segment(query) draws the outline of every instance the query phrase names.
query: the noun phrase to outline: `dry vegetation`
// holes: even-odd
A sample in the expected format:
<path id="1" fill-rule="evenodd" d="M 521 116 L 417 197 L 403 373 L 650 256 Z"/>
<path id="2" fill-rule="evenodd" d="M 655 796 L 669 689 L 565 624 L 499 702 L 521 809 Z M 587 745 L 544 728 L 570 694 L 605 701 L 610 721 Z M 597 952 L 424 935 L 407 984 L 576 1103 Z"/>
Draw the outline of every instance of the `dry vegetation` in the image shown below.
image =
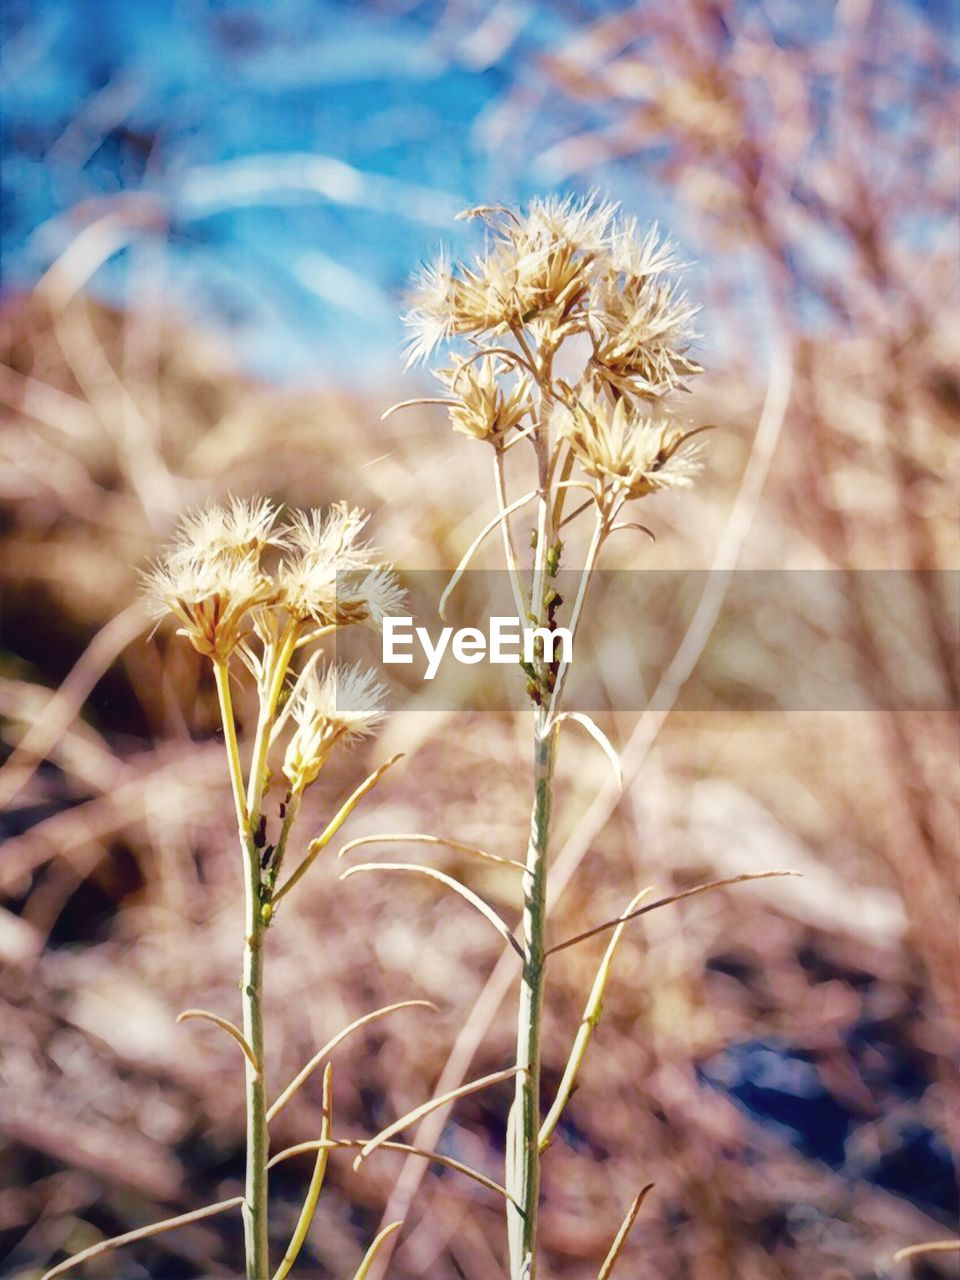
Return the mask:
<path id="1" fill-rule="evenodd" d="M 213 347 L 163 314 L 111 311 L 85 294 L 89 246 L 28 298 L 6 298 L 0 337 L 0 588 L 3 597 L 0 912 L 0 1252 L 4 1274 L 28 1280 L 64 1250 L 230 1194 L 242 1184 L 243 1098 L 235 1047 L 198 1024 L 173 1025 L 180 1008 L 233 1009 L 239 869 L 212 682 L 193 651 L 149 630 L 137 607 L 137 573 L 182 508 L 209 494 L 261 492 L 296 506 L 321 506 L 343 494 L 375 512 L 374 535 L 405 568 L 453 566 L 479 523 L 470 458 L 432 409 L 380 425 L 391 396 L 285 395 L 241 379 Z M 835 1280 L 957 1274 L 951 1255 L 892 1263 L 897 1247 L 951 1234 L 948 1210 L 924 1212 L 863 1176 L 923 1125 L 957 1151 L 956 720 L 954 713 L 686 713 L 608 716 L 604 725 L 623 748 L 628 787 L 618 800 L 594 744 L 565 739 L 559 766 L 557 937 L 609 918 L 641 883 L 664 890 L 763 866 L 797 866 L 805 880 L 752 885 L 656 913 L 627 934 L 599 1037 L 561 1137 L 546 1160 L 543 1235 L 548 1275 L 592 1278 L 632 1194 L 654 1181 L 624 1271 L 658 1280 Z M 587 170 L 605 156 L 658 165 L 691 215 L 714 271 L 706 310 L 727 345 L 691 404 L 695 418 L 717 422 L 708 485 L 692 497 L 651 499 L 661 566 L 827 567 L 847 576 L 846 645 L 876 703 L 891 706 L 902 672 L 864 612 L 856 570 L 890 566 L 912 570 L 919 645 L 956 706 L 956 632 L 935 571 L 956 566 L 955 260 L 929 246 L 925 230 L 950 217 L 955 194 L 945 60 L 932 29 L 908 5 L 838 5 L 835 31 L 788 48 L 737 7 L 692 3 L 585 24 L 576 47 L 532 64 L 523 96 L 503 101 L 499 123 L 536 147 L 543 97 L 556 94 L 570 135 L 549 145 L 557 171 Z M 413 1009 L 345 1045 L 337 1060 L 337 1109 L 345 1132 L 366 1135 L 433 1094 L 511 1060 L 512 1016 L 497 938 L 457 902 L 414 881 L 339 881 L 331 861 L 317 866 L 272 942 L 270 1075 L 288 1079 L 331 1033 L 369 1008 L 418 995 L 439 1003 L 439 1014 Z M 401 745 L 408 755 L 351 830 L 433 830 L 515 857 L 527 831 L 524 717 L 410 711 L 394 719 L 375 745 L 331 764 L 330 801 Z M 383 1152 L 354 1176 L 348 1157 L 333 1159 L 301 1276 L 345 1275 L 384 1216 L 410 1215 L 388 1271 L 393 1280 L 501 1274 L 501 1204 L 473 1184 Z M 729 1044 L 776 1042 L 814 1063 L 826 1093 L 858 1126 L 841 1173 L 803 1155 L 697 1077 Z M 91 1266 L 88 1274 L 154 1277 L 235 1275 L 240 1222 L 213 1219 Z M 510 1086 L 461 1101 L 442 1136 L 445 1151 L 496 1177 Z M 603 941 L 559 957 L 544 1057 L 561 1068 Z M 451 855 L 449 866 L 515 921 L 513 880 Z M 309 1169 L 291 1163 L 275 1179 L 277 1242 L 289 1235 Z M 320 1120 L 319 1080 L 282 1117 L 278 1146 L 314 1135 Z M 762 340 L 736 285 L 748 273 L 771 298 Z M 648 564 L 646 545 L 622 545 L 622 564 Z M 667 671 L 664 705 L 683 671 Z M 419 1138 L 439 1140 L 438 1119 Z"/>

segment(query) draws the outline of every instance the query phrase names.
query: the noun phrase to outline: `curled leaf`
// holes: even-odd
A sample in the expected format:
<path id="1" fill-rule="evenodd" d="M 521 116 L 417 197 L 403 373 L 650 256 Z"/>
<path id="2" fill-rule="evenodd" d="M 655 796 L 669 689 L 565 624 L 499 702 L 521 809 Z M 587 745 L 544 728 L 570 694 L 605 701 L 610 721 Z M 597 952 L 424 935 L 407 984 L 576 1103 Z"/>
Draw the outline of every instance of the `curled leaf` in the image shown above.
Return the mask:
<path id="1" fill-rule="evenodd" d="M 613 768 L 618 787 L 622 793 L 623 787 L 623 773 L 619 756 L 606 734 L 600 728 L 590 716 L 580 712 L 569 711 L 562 713 L 554 719 L 554 723 L 558 724 L 566 720 L 571 720 L 581 724 L 594 739 L 605 753 Z"/>
<path id="2" fill-rule="evenodd" d="M 357 874 L 376 871 L 395 871 L 419 874 L 439 882 L 452 889 L 468 902 L 488 920 L 519 956 L 523 958 L 522 948 L 505 922 L 492 907 L 481 898 L 454 878 L 436 869 L 415 864 L 397 863 L 364 863 L 350 868 L 341 875 L 341 881 Z"/>
<path id="3" fill-rule="evenodd" d="M 632 911 L 651 890 L 647 888 L 637 894 L 628 905 L 608 944 L 587 1000 L 578 1030 L 553 1104 L 540 1130 L 539 1143 L 541 1151 L 547 1147 L 576 1085 L 578 1075 L 594 1030 L 599 1021 L 603 999 L 615 954 Z"/>
<path id="4" fill-rule="evenodd" d="M 228 1034 L 239 1046 L 255 1072 L 259 1074 L 260 1068 L 252 1049 L 239 1028 L 232 1022 L 206 1010 L 192 1008 L 181 1012 L 177 1017 L 175 1022 L 179 1024 L 189 1020 L 198 1019 L 208 1021 L 215 1025 Z"/>
<path id="5" fill-rule="evenodd" d="M 355 1275 L 353 1280 L 365 1280 L 376 1257 L 381 1247 L 391 1234 L 401 1228 L 403 1223 L 398 1221 L 389 1224 L 379 1233 L 372 1243 Z"/>

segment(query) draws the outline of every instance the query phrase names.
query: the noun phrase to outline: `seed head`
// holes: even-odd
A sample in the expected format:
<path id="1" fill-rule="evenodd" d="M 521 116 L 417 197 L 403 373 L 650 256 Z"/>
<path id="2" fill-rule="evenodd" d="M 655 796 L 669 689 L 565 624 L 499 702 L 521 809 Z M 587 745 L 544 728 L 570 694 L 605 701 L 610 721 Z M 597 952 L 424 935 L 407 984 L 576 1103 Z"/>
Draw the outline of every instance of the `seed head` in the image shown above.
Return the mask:
<path id="1" fill-rule="evenodd" d="M 601 487 L 627 499 L 640 498 L 663 488 L 689 486 L 698 467 L 694 449 L 687 444 L 690 434 L 668 418 L 650 418 L 624 397 L 612 405 L 602 391 L 589 387 L 572 409 L 562 408 L 559 412 L 561 434 L 568 442 L 586 474 L 597 480 Z"/>
<path id="2" fill-rule="evenodd" d="M 283 772 L 294 792 L 299 793 L 316 778 L 335 746 L 366 736 L 383 716 L 385 691 L 372 672 L 357 667 L 346 668 L 329 665 L 322 673 L 312 668 L 291 709 L 296 728 L 285 753 Z"/>
<path id="3" fill-rule="evenodd" d="M 212 502 L 182 516 L 166 558 L 171 561 L 207 561 L 218 556 L 257 558 L 267 545 L 283 545 L 283 533 L 274 529 L 278 507 L 267 498 L 245 500 L 232 497 L 225 506 Z"/>
<path id="4" fill-rule="evenodd" d="M 457 403 L 449 409 L 451 422 L 455 430 L 470 437 L 500 445 L 511 430 L 517 427 L 532 408 L 529 380 L 521 376 L 510 385 L 503 382 L 509 370 L 507 362 L 495 357 L 487 356 L 469 363 L 457 358 L 452 368 L 438 371 L 436 375 Z"/>
<path id="5" fill-rule="evenodd" d="M 379 626 L 384 615 L 400 602 L 401 595 L 393 574 L 380 561 L 380 553 L 360 538 L 369 516 L 361 510 L 338 502 L 325 513 L 318 509 L 294 514 L 286 533 L 289 552 L 278 572 L 284 604 L 291 615 L 302 620 L 311 618 L 322 626 L 366 621 Z"/>
<path id="6" fill-rule="evenodd" d="M 216 661 L 226 661 L 243 637 L 251 611 L 276 601 L 278 591 L 271 579 L 261 572 L 255 556 L 215 553 L 188 559 L 177 547 L 143 576 L 148 610 L 158 621 L 170 612 L 182 623 L 177 633 L 187 637 L 197 651 Z"/>

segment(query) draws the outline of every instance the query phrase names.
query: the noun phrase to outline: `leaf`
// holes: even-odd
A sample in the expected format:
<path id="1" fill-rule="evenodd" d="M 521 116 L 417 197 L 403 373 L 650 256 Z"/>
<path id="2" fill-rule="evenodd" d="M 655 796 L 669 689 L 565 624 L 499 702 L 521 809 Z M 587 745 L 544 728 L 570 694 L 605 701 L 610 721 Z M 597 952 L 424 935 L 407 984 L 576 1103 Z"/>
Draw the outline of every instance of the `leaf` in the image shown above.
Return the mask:
<path id="1" fill-rule="evenodd" d="M 445 619 L 447 601 L 461 578 L 474 554 L 487 536 L 505 519 L 538 496 L 538 490 L 533 490 L 506 506 L 486 524 L 471 544 L 455 570 L 440 599 L 438 611 L 441 618 Z"/>
<path id="2" fill-rule="evenodd" d="M 512 1078 L 518 1074 L 519 1068 L 514 1067 L 486 1076 L 450 1091 L 423 1104 L 412 1110 L 390 1125 L 364 1145 L 354 1163 L 355 1169 L 379 1147 L 396 1134 L 418 1121 L 425 1116 L 451 1102 Z"/>
<path id="3" fill-rule="evenodd" d="M 402 1227 L 403 1223 L 399 1221 L 391 1223 L 381 1231 L 372 1243 L 355 1275 L 353 1280 L 365 1280 L 376 1257 L 381 1247 L 390 1235 Z"/>
<path id="4" fill-rule="evenodd" d="M 488 1177 L 451 1157 L 408 1144 L 395 1141 L 384 1141 L 377 1149 L 396 1151 L 419 1157 L 465 1175 L 487 1189 L 495 1192 L 506 1199 L 510 1199 L 509 1194 L 504 1187 Z M 321 1145 L 331 1149 L 359 1149 L 365 1146 L 366 1139 L 323 1139 L 306 1141 L 285 1149 L 271 1158 L 268 1164 L 268 1168 L 298 1155 L 317 1150 Z"/>
<path id="5" fill-rule="evenodd" d="M 239 1028 L 232 1022 L 208 1011 L 199 1009 L 189 1009 L 180 1013 L 175 1020 L 177 1024 L 194 1019 L 199 1019 L 209 1021 L 227 1033 L 239 1046 L 255 1072 L 259 1075 L 260 1067 L 252 1049 Z"/>
<path id="6" fill-rule="evenodd" d="M 900 1261 L 927 1254 L 943 1253 L 960 1251 L 960 1239 L 945 1240 L 929 1242 L 906 1247 L 899 1250 L 893 1255 L 893 1261 Z"/>
<path id="7" fill-rule="evenodd" d="M 454 878 L 434 868 L 416 864 L 396 863 L 364 863 L 350 868 L 341 875 L 340 879 L 344 880 L 356 874 L 375 871 L 397 871 L 419 874 L 439 882 L 452 889 L 468 902 L 486 918 L 523 960 L 522 948 L 505 922 L 490 905 Z"/>
<path id="8" fill-rule="evenodd" d="M 355 1031 L 393 1012 L 410 1007 L 424 1007 L 436 1011 L 437 1007 L 433 1002 L 420 999 L 414 999 L 391 1004 L 364 1015 L 354 1021 L 335 1035 L 315 1054 L 271 1105 L 266 1113 L 268 1123 L 274 1119 L 298 1091 L 321 1062 L 350 1035 Z"/>
<path id="9" fill-rule="evenodd" d="M 771 878 L 800 876 L 802 873 L 790 870 L 778 870 L 758 873 L 746 873 L 713 881 L 660 899 L 622 917 L 615 918 L 553 946 L 547 949 L 545 956 L 551 955 L 588 939 L 628 921 L 639 917 L 649 912 L 717 888 L 758 880 Z"/>
<path id="10" fill-rule="evenodd" d="M 424 833 L 379 833 L 356 838 L 343 846 L 338 852 L 338 859 L 343 857 L 349 852 L 366 845 L 384 843 L 416 843 L 444 847 L 501 865 L 510 866 L 521 871 L 525 871 L 525 865 L 519 861 L 496 855 L 453 839 Z"/>
<path id="11" fill-rule="evenodd" d="M 593 983 L 573 1045 L 553 1104 L 540 1129 L 539 1144 L 541 1151 L 546 1149 L 575 1087 L 578 1075 L 594 1030 L 599 1021 L 603 998 L 611 970 L 613 959 L 629 919 L 629 914 L 652 889 L 646 888 L 636 895 L 628 905 L 609 942 Z"/>
<path id="12" fill-rule="evenodd" d="M 598 1274 L 598 1280 L 609 1280 L 626 1244 L 629 1235 L 636 1221 L 645 1198 L 653 1188 L 654 1184 L 650 1183 L 642 1189 L 632 1202 L 612 1244 L 609 1252 Z"/>
<path id="13" fill-rule="evenodd" d="M 614 771 L 619 791 L 623 791 L 623 773 L 619 756 L 606 734 L 599 727 L 592 718 L 584 713 L 572 711 L 562 713 L 554 719 L 554 723 L 558 724 L 565 720 L 572 720 L 582 725 L 598 744 L 608 757 Z"/>
<path id="14" fill-rule="evenodd" d="M 103 1254 L 125 1246 L 207 1218 L 243 1204 L 244 1197 L 235 1197 L 176 1217 L 160 1221 L 98 1243 L 74 1255 L 44 1273 L 41 1280 L 52 1280 L 79 1265 Z"/>
<path id="15" fill-rule="evenodd" d="M 461 401 L 439 397 L 418 397 L 398 402 L 392 405 L 381 414 L 380 420 L 384 421 L 397 412 L 410 407 L 425 405 L 442 405 L 455 408 Z"/>
<path id="16" fill-rule="evenodd" d="M 320 835 L 310 842 L 306 855 L 300 864 L 281 887 L 273 895 L 271 901 L 275 905 L 284 897 L 305 874 L 320 853 L 346 821 L 363 798 L 374 788 L 385 773 L 403 757 L 403 753 L 397 753 L 371 773 L 354 791 Z"/>
<path id="17" fill-rule="evenodd" d="M 321 1143 L 318 1147 L 313 1173 L 295 1229 L 283 1258 L 272 1280 L 285 1280 L 295 1263 L 305 1241 L 313 1219 L 325 1176 L 330 1148 L 325 1143 L 329 1138 L 332 1125 L 332 1064 L 328 1063 L 324 1071 L 322 1101 Z"/>

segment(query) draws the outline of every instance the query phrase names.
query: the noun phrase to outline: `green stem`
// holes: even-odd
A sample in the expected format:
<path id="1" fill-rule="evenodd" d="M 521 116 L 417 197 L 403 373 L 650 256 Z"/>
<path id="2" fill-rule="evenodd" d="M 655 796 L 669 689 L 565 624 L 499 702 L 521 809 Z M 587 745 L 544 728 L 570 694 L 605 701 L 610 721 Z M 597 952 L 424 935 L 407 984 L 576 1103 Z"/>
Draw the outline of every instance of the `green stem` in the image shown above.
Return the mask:
<path id="1" fill-rule="evenodd" d="M 260 855 L 253 838 L 246 810 L 242 775 L 227 663 L 217 660 L 214 669 L 229 769 L 237 816 L 244 874 L 244 933 L 243 974 L 241 986 L 243 1035 L 253 1054 L 254 1062 L 245 1059 L 246 1133 L 247 1155 L 245 1194 L 242 1210 L 245 1239 L 245 1280 L 269 1280 L 267 1180 L 268 1143 L 265 1088 L 263 1070 L 263 939 L 265 927 L 261 908 L 260 877 Z"/>
<path id="2" fill-rule="evenodd" d="M 554 762 L 556 751 L 556 732 L 546 726 L 546 714 L 541 710 L 536 718 L 534 760 L 534 798 L 524 881 L 523 943 L 524 960 L 519 999 L 516 1065 L 520 1068 L 508 1131 L 507 1189 L 511 1197 L 507 1210 L 511 1280 L 535 1280 L 537 1229 L 540 1189 L 540 1094 L 541 1038 L 544 986 L 547 862 Z"/>
<path id="3" fill-rule="evenodd" d="M 261 907 L 259 852 L 249 834 L 243 842 L 245 907 L 245 933 L 242 990 L 243 1031 L 258 1066 L 246 1061 L 246 1119 L 247 1161 L 244 1204 L 242 1209 L 245 1231 L 245 1254 L 246 1280 L 268 1280 L 268 1182 L 267 1178 L 268 1142 L 265 1087 L 263 1065 L 263 942 L 265 929 Z"/>

